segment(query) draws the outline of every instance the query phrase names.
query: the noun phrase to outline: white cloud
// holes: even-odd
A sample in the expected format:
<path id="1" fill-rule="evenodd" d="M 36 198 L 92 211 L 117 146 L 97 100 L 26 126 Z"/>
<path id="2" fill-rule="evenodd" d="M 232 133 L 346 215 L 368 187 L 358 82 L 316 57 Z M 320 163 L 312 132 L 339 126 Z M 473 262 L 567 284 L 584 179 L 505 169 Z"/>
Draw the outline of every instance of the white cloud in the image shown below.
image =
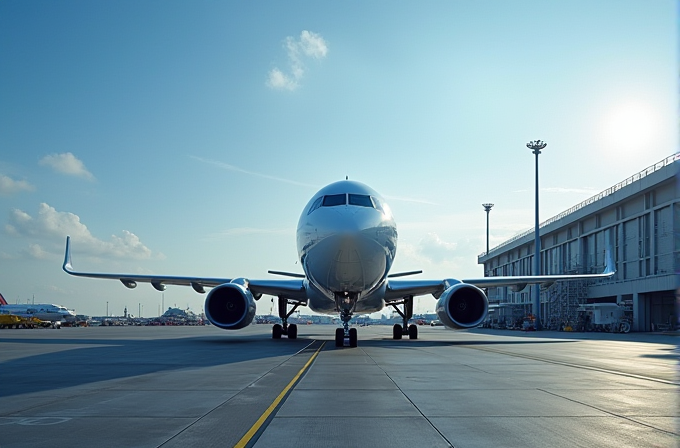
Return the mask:
<path id="1" fill-rule="evenodd" d="M 432 233 L 428 233 L 425 237 L 420 240 L 417 248 L 420 255 L 433 262 L 438 263 L 453 259 L 455 256 L 457 245 L 456 243 L 449 243 L 442 240 L 440 238 L 437 234 Z"/>
<path id="2" fill-rule="evenodd" d="M 292 91 L 296 89 L 306 70 L 305 60 L 310 58 L 319 60 L 325 58 L 328 53 L 328 45 L 321 35 L 305 30 L 303 30 L 298 40 L 290 36 L 285 39 L 284 44 L 287 53 L 290 69 L 290 73 L 285 73 L 277 67 L 270 71 L 268 77 L 266 84 L 271 88 L 275 89 Z"/>
<path id="3" fill-rule="evenodd" d="M 36 188 L 29 183 L 25 181 L 18 181 L 14 180 L 7 176 L 0 174 L 0 195 L 4 196 L 8 196 L 12 194 L 17 193 L 21 191 L 32 191 Z"/>
<path id="4" fill-rule="evenodd" d="M 325 58 L 328 52 L 328 47 L 324 39 L 318 34 L 304 30 L 301 34 L 300 40 L 296 45 L 301 48 L 305 55 L 318 59 Z"/>
<path id="5" fill-rule="evenodd" d="M 86 169 L 82 161 L 69 152 L 65 153 L 47 155 L 39 161 L 40 165 L 52 167 L 56 171 L 63 174 L 79 177 L 89 180 L 94 180 L 94 176 Z"/>
<path id="6" fill-rule="evenodd" d="M 419 240 L 417 244 L 400 241 L 398 248 L 398 258 L 408 259 L 408 264 L 431 267 L 436 266 L 448 268 L 458 268 L 462 266 L 467 266 L 476 256 L 479 249 L 479 241 L 472 239 L 464 239 L 454 242 L 448 242 L 442 239 L 435 233 L 429 233 Z"/>
<path id="7" fill-rule="evenodd" d="M 36 244 L 29 244 L 29 246 L 26 252 L 27 254 L 30 258 L 41 259 L 48 259 L 50 254 L 43 249 L 40 245 Z"/>
<path id="8" fill-rule="evenodd" d="M 128 231 L 124 230 L 121 236 L 112 235 L 109 241 L 103 241 L 96 238 L 92 235 L 86 225 L 82 223 L 77 215 L 66 212 L 60 212 L 45 203 L 41 203 L 36 218 L 21 210 L 14 209 L 10 215 L 9 222 L 5 227 L 7 233 L 14 236 L 30 238 L 37 238 L 55 243 L 55 247 L 62 247 L 66 235 L 71 235 L 77 244 L 78 250 L 96 256 L 130 259 L 147 259 L 152 257 L 152 251 L 144 245 L 137 236 Z M 29 244 L 28 254 L 35 258 L 42 258 L 49 252 L 37 244 Z"/>
<path id="9" fill-rule="evenodd" d="M 268 86 L 274 89 L 287 90 L 291 91 L 296 89 L 298 85 L 296 81 L 287 76 L 277 68 L 275 68 L 270 71 L 269 76 L 267 83 Z"/>

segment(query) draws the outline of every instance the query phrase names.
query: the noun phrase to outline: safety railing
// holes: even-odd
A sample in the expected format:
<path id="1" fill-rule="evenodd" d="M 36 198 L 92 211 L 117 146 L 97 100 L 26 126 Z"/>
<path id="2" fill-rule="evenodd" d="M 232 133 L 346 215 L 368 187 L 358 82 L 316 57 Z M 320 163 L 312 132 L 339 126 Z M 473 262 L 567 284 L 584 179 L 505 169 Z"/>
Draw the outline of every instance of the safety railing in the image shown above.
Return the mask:
<path id="1" fill-rule="evenodd" d="M 680 153 L 675 153 L 661 161 L 637 173 L 609 188 L 558 214 L 539 224 L 539 229 L 553 223 L 585 207 L 610 195 L 633 183 L 638 181 L 647 176 L 679 160 L 680 160 Z M 516 241 L 534 233 L 534 227 L 514 236 L 502 243 L 489 250 L 489 254 Z M 484 252 L 477 257 L 482 257 L 488 254 Z"/>

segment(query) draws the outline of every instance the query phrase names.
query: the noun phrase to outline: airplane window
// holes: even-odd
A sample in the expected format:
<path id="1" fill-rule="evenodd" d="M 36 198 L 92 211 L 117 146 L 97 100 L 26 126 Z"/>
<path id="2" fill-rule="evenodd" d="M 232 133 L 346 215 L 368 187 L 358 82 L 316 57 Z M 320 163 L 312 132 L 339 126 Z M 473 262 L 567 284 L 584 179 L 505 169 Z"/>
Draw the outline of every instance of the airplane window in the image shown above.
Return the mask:
<path id="1" fill-rule="evenodd" d="M 314 201 L 308 212 L 308 215 L 312 213 L 314 211 L 321 206 L 321 203 L 323 199 L 323 196 L 322 196 L 318 198 Z"/>
<path id="2" fill-rule="evenodd" d="M 374 197 L 369 198 L 373 201 L 374 207 L 375 208 L 380 211 L 383 212 L 384 212 L 384 210 L 381 202 L 378 198 Z"/>
<path id="3" fill-rule="evenodd" d="M 367 195 L 349 194 L 349 204 L 352 205 L 361 206 L 366 207 L 373 208 L 373 203 L 371 202 L 371 198 Z"/>
<path id="4" fill-rule="evenodd" d="M 344 194 L 338 194 L 334 195 L 328 195 L 324 197 L 323 202 L 323 206 L 326 207 L 344 205 L 346 204 L 346 195 Z"/>

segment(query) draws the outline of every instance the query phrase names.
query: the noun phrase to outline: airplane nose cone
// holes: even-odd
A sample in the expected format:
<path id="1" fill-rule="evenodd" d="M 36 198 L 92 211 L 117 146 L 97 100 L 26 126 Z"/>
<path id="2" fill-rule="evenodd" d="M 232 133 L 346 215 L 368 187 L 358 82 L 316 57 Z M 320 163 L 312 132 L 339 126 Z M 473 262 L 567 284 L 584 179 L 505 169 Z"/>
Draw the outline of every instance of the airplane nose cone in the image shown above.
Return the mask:
<path id="1" fill-rule="evenodd" d="M 356 292 L 365 291 L 374 287 L 384 276 L 387 270 L 387 259 L 384 247 L 375 240 L 361 233 L 343 233 L 329 236 L 320 241 L 308 252 L 306 262 L 308 272 L 318 284 L 326 285 L 332 292 Z"/>

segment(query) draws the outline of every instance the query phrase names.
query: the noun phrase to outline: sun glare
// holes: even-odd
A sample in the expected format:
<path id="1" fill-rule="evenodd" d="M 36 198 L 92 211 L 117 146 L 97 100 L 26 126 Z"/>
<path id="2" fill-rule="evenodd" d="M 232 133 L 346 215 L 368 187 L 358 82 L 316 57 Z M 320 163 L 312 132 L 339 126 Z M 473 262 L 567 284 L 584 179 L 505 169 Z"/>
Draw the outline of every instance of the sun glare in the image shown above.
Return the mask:
<path id="1" fill-rule="evenodd" d="M 603 132 L 607 143 L 616 151 L 622 151 L 643 150 L 651 144 L 657 139 L 659 130 L 659 120 L 655 111 L 647 105 L 633 102 L 620 105 L 611 111 L 605 119 Z"/>

